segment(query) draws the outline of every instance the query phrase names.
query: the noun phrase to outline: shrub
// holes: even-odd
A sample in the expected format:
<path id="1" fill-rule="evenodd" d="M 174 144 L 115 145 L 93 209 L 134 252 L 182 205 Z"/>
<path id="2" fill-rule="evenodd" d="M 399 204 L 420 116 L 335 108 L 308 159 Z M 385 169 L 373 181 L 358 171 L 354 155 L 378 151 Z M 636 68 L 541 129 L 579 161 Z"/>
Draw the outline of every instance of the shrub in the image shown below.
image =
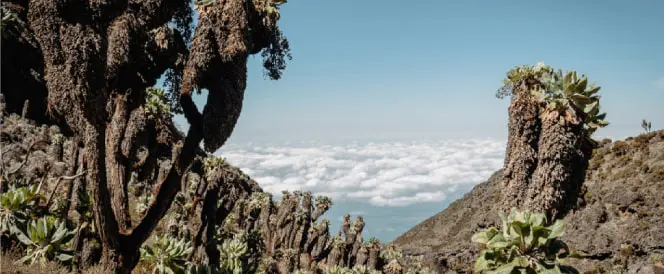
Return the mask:
<path id="1" fill-rule="evenodd" d="M 620 141 L 616 141 L 613 145 L 611 149 L 612 152 L 618 156 L 620 156 L 624 155 L 628 153 L 630 149 L 630 147 L 626 142 Z"/>
<path id="2" fill-rule="evenodd" d="M 643 134 L 634 138 L 634 142 L 633 147 L 637 148 L 639 150 L 647 150 L 651 138 L 654 137 L 654 134 Z"/>
<path id="3" fill-rule="evenodd" d="M 650 132 L 652 127 L 652 123 L 644 119 L 642 119 L 642 123 L 641 126 L 647 134 L 648 133 Z"/>
<path id="4" fill-rule="evenodd" d="M 557 220 L 552 226 L 546 226 L 546 217 L 544 213 L 519 212 L 514 207 L 507 218 L 501 211 L 500 216 L 502 223 L 501 231 L 494 227 L 481 231 L 472 236 L 472 241 L 483 244 L 484 248 L 481 252 L 474 266 L 476 272 L 483 273 L 512 273 L 518 271 L 518 273 L 578 273 L 574 268 L 561 265 L 562 259 L 568 255 L 569 251 L 565 243 L 558 239 L 563 235 L 563 221 Z"/>

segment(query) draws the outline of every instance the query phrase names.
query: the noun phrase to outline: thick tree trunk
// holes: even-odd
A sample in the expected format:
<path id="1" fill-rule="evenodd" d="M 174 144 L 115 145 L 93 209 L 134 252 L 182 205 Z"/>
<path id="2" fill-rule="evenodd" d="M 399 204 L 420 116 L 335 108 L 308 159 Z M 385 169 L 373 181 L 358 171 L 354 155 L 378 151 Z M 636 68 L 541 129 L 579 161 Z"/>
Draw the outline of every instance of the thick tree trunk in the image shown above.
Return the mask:
<path id="1" fill-rule="evenodd" d="M 528 201 L 524 205 L 527 209 L 547 212 L 551 220 L 563 217 L 567 210 L 574 206 L 582 185 L 590 154 L 583 131 L 583 124 L 574 124 L 568 121 L 557 112 L 551 112 L 543 115 L 542 120 L 542 130 L 540 138 L 539 162 L 535 172 L 532 185 L 527 194 Z"/>
<path id="2" fill-rule="evenodd" d="M 515 87 L 511 104 L 509 108 L 509 134 L 503 173 L 503 185 L 501 210 L 508 211 L 513 207 L 521 208 L 526 198 L 526 194 L 531 184 L 533 174 L 537 166 L 538 160 L 538 145 L 540 133 L 539 107 L 530 94 L 531 84 L 524 80 Z"/>
<path id="3" fill-rule="evenodd" d="M 131 218 L 129 208 L 126 177 L 128 161 L 121 153 L 121 145 L 129 115 L 127 97 L 126 95 L 117 95 L 115 99 L 115 104 L 114 111 L 107 129 L 105 142 L 106 148 L 106 167 L 107 177 L 111 200 L 111 204 L 116 218 L 122 230 L 127 230 L 131 228 Z"/>
<path id="4" fill-rule="evenodd" d="M 107 189 L 105 170 L 106 164 L 103 156 L 105 151 L 104 142 L 104 131 L 89 124 L 87 135 L 85 141 L 85 153 L 87 172 L 87 183 L 91 188 L 94 200 L 93 211 L 95 219 L 102 242 L 104 248 L 102 256 L 103 264 L 111 269 L 116 269 L 121 273 L 129 272 L 134 266 L 137 261 L 136 256 L 128 255 L 123 259 L 121 245 L 122 241 L 119 234 L 118 225 L 112 210 L 107 210 L 111 208 L 110 196 Z"/>

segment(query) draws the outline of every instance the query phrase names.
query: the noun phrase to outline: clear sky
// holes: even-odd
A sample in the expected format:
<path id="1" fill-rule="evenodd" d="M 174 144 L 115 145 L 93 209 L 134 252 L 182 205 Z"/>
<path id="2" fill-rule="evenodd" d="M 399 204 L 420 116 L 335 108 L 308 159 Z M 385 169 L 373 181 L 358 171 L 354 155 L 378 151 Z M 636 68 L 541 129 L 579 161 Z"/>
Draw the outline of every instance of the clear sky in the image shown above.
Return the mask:
<path id="1" fill-rule="evenodd" d="M 494 94 L 507 70 L 514 66 L 542 61 L 557 68 L 578 70 L 601 86 L 603 108 L 611 125 L 595 134 L 619 138 L 639 133 L 641 118 L 648 118 L 658 130 L 664 125 L 664 0 L 644 1 L 591 0 L 587 1 L 482 1 L 478 0 L 456 1 L 398 1 L 340 0 L 334 1 L 292 0 L 282 7 L 280 25 L 290 41 L 293 57 L 281 81 L 272 81 L 263 77 L 260 55 L 251 58 L 243 112 L 230 142 L 238 142 L 257 139 L 315 139 L 375 137 L 460 137 L 483 136 L 506 138 L 507 100 L 495 99 Z"/>

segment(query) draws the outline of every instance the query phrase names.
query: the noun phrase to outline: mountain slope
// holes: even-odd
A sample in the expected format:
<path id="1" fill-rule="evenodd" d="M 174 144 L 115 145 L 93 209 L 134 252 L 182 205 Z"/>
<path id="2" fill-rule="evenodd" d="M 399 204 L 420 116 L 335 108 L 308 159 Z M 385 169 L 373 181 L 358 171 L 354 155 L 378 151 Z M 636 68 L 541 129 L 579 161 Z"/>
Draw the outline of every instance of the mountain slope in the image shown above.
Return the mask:
<path id="1" fill-rule="evenodd" d="M 578 199 L 578 208 L 564 217 L 566 232 L 562 239 L 569 244 L 572 250 L 584 255 L 585 259 L 569 259 L 565 262 L 583 271 L 605 272 L 620 269 L 630 273 L 653 273 L 664 261 L 664 243 L 664 130 L 616 142 L 605 141 L 602 146 L 594 151 L 584 186 L 583 196 Z M 423 255 L 427 262 L 436 266 L 439 272 L 453 271 L 466 272 L 471 269 L 479 247 L 470 241 L 472 234 L 487 226 L 492 225 L 498 220 L 497 213 L 492 210 L 501 197 L 500 170 L 487 181 L 478 185 L 470 192 L 441 212 L 417 225 L 393 241 L 394 245 L 403 249 L 404 254 Z"/>

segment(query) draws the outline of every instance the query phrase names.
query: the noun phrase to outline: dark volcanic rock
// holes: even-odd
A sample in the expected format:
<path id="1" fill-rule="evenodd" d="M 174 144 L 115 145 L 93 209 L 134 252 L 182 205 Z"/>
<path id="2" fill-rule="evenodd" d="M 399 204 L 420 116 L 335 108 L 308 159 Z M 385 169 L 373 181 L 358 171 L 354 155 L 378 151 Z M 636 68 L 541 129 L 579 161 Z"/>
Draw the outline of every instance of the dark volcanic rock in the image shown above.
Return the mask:
<path id="1" fill-rule="evenodd" d="M 626 148 L 621 142 L 605 143 L 603 147 L 596 149 L 584 185 L 584 190 L 579 198 L 579 207 L 565 216 L 565 234 L 563 238 L 573 250 L 586 257 L 583 259 L 568 259 L 564 262 L 573 266 L 582 272 L 603 273 L 615 270 L 627 273 L 654 273 L 662 263 L 657 261 L 664 259 L 664 131 L 658 131 L 625 140 Z M 470 192 L 441 212 L 417 225 L 393 241 L 406 255 L 424 255 L 427 263 L 437 267 L 439 273 L 452 272 L 470 272 L 479 248 L 470 241 L 471 236 L 480 229 L 495 224 L 499 219 L 494 209 L 500 200 L 500 170 L 487 181 L 478 185 Z M 620 149 L 613 149 L 617 143 Z"/>

